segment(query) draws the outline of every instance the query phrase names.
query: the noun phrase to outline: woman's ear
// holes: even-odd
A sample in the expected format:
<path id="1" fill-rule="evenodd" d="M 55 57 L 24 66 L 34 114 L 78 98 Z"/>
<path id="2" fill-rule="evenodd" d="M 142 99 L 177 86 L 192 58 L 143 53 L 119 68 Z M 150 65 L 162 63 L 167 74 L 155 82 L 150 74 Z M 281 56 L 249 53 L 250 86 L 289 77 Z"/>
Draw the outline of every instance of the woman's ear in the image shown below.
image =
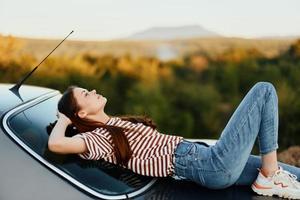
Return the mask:
<path id="1" fill-rule="evenodd" d="M 87 114 L 85 111 L 80 111 L 79 110 L 78 115 L 80 118 L 85 118 Z"/>

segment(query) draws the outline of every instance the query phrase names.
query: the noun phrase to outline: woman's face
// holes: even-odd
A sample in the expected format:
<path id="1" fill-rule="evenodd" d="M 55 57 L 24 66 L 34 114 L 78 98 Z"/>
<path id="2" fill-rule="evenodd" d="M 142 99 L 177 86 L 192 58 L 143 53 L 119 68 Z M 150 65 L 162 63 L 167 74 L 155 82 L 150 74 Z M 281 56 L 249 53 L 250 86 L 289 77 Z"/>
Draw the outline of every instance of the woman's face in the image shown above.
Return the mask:
<path id="1" fill-rule="evenodd" d="M 83 88 L 77 87 L 73 89 L 74 98 L 76 99 L 77 103 L 81 109 L 78 113 L 79 117 L 84 118 L 88 115 L 92 115 L 96 114 L 100 112 L 104 112 L 104 108 L 106 104 L 107 100 L 106 98 L 101 95 L 97 94 L 96 90 L 89 91 Z"/>

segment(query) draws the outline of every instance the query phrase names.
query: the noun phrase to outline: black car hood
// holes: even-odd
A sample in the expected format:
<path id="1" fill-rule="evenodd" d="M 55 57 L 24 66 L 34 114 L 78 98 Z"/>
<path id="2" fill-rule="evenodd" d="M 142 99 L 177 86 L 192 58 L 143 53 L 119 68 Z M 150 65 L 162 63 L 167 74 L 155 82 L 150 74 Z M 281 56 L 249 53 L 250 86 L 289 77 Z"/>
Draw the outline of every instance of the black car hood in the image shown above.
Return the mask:
<path id="1" fill-rule="evenodd" d="M 0 86 L 0 115 L 1 115 L 8 110 L 17 106 L 23 103 L 33 99 L 37 97 L 47 93 L 56 91 L 59 92 L 58 90 L 43 87 L 28 85 L 22 85 L 19 90 L 20 96 L 22 97 L 23 101 L 19 98 L 12 92 L 9 89 L 15 85 L 13 84 L 9 84 L 1 83 Z"/>

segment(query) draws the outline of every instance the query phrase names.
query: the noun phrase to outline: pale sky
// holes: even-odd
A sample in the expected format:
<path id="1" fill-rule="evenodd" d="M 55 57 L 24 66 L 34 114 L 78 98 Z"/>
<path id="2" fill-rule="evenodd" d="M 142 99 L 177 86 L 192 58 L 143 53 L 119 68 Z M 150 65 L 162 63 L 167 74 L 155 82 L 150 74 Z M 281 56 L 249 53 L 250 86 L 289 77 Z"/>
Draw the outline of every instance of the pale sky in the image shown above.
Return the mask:
<path id="1" fill-rule="evenodd" d="M 167 26 L 200 25 L 207 29 L 218 33 L 225 36 L 247 37 L 247 38 L 267 36 L 300 36 L 300 0 L 191 0 L 80 0 L 0 0 L 0 34 L 6 35 L 11 34 L 17 36 L 45 38 L 62 38 L 68 34 L 71 30 L 75 31 L 69 39 L 92 40 L 107 40 L 126 37 L 134 33 L 156 26 Z"/>

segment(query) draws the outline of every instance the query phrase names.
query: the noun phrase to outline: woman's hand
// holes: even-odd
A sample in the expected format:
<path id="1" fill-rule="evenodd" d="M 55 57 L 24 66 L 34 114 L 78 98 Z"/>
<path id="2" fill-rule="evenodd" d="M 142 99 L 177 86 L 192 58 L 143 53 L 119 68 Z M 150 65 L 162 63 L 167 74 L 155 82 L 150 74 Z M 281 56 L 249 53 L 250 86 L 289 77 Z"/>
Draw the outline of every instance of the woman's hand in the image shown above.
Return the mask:
<path id="1" fill-rule="evenodd" d="M 57 116 L 59 121 L 62 121 L 66 123 L 66 125 L 68 125 L 72 123 L 72 122 L 67 116 L 62 113 L 58 111 L 57 112 Z"/>

